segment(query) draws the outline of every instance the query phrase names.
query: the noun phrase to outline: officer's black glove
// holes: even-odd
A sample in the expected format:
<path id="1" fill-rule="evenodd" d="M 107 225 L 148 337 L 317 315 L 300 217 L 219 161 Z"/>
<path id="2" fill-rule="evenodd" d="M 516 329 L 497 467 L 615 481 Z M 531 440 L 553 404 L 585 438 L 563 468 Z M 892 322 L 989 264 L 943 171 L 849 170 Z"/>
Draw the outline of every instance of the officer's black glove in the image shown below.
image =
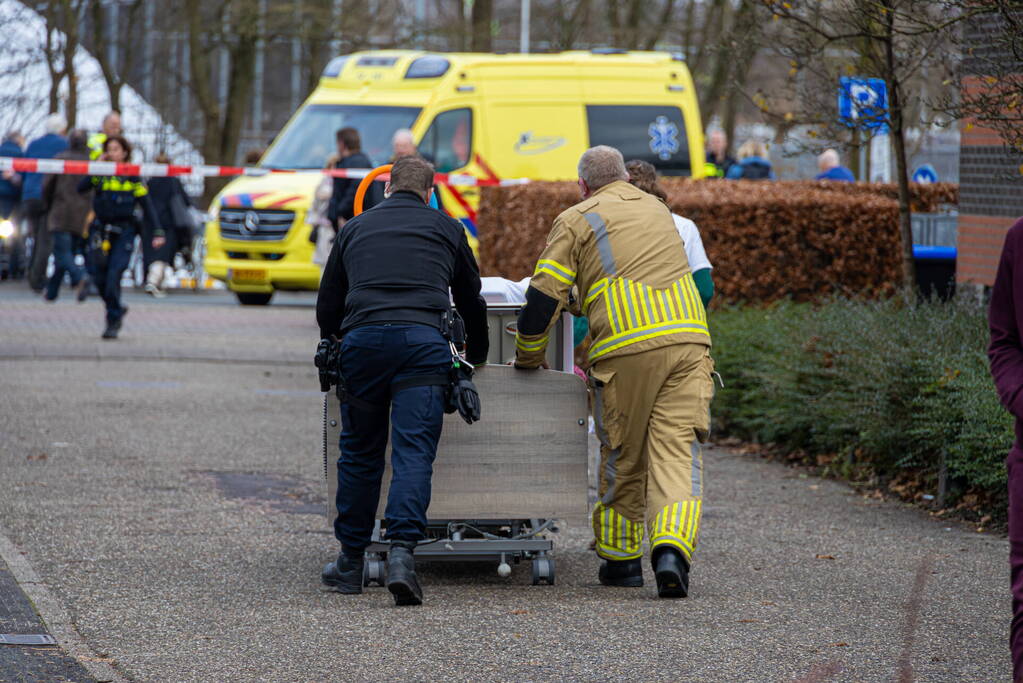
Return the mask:
<path id="1" fill-rule="evenodd" d="M 471 379 L 472 371 L 465 364 L 461 364 L 452 370 L 456 375 L 450 388 L 448 412 L 458 411 L 459 415 L 469 424 L 479 420 L 481 416 L 481 401 L 477 390 Z"/>

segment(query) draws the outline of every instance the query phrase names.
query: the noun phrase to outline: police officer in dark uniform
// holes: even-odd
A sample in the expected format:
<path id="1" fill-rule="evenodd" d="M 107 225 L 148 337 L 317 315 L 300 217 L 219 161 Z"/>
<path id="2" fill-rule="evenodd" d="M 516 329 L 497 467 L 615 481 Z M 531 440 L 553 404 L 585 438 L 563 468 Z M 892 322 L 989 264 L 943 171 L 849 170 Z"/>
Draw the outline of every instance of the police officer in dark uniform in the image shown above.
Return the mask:
<path id="1" fill-rule="evenodd" d="M 485 364 L 489 345 L 486 314 L 478 267 L 459 221 L 428 207 L 435 173 L 432 165 L 418 157 L 404 157 L 394 163 L 384 202 L 346 222 L 336 239 L 324 269 L 317 302 L 317 318 L 322 338 L 341 337 L 340 372 L 349 398 L 343 402 L 334 532 L 342 547 L 337 560 L 324 566 L 322 582 L 343 593 L 362 593 L 364 557 L 374 527 L 390 425 L 392 478 L 385 514 L 386 538 L 390 543 L 386 582 L 398 605 L 421 605 L 423 595 L 416 578 L 412 552 L 425 535 L 433 464 L 441 431 L 445 405 L 445 387 L 415 380 L 448 373 L 453 365 L 449 342 L 441 333 L 442 317 L 448 313 L 452 299 L 465 324 L 467 362 Z"/>

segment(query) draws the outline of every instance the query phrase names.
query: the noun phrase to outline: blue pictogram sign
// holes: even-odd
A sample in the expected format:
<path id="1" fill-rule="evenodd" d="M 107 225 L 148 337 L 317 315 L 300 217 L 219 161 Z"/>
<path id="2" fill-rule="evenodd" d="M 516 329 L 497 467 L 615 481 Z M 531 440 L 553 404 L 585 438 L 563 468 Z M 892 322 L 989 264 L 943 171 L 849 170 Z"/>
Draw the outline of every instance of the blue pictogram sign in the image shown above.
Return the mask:
<path id="1" fill-rule="evenodd" d="M 678 139 L 679 128 L 665 116 L 659 116 L 647 127 L 650 138 L 649 149 L 662 160 L 667 160 L 681 148 Z"/>
<path id="2" fill-rule="evenodd" d="M 938 182 L 938 175 L 934 167 L 929 164 L 923 164 L 915 169 L 912 175 L 911 180 L 912 182 L 924 184 L 930 184 Z"/>
<path id="3" fill-rule="evenodd" d="M 840 77 L 839 82 L 838 105 L 840 121 L 851 128 L 876 129 L 880 133 L 886 133 L 888 109 L 886 83 L 883 79 L 871 78 Z"/>

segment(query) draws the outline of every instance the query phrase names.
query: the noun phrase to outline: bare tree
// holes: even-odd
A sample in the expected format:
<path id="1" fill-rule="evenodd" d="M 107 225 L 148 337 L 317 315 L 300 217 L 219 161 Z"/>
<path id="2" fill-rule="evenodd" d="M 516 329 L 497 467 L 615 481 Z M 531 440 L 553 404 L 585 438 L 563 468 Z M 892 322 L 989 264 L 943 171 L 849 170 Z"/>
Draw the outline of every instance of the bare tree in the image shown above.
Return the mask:
<path id="1" fill-rule="evenodd" d="M 812 133 L 822 140 L 851 142 L 856 139 L 849 131 L 871 132 L 881 125 L 888 128 L 895 157 L 902 247 L 902 276 L 907 287 L 915 283 L 915 266 L 913 258 L 906 134 L 908 127 L 930 122 L 912 118 L 914 111 L 919 118 L 921 96 L 910 86 L 924 69 L 940 67 L 947 53 L 951 33 L 962 19 L 973 12 L 954 0 L 825 0 L 821 2 L 800 2 L 785 0 L 758 0 L 773 16 L 777 28 L 766 35 L 765 44 L 790 65 L 789 78 L 782 91 L 756 93 L 754 100 L 769 121 L 783 126 L 801 122 L 814 124 Z M 852 128 L 840 121 L 836 109 L 840 76 L 864 76 L 882 79 L 887 87 L 887 107 L 861 116 Z"/>
<path id="2" fill-rule="evenodd" d="M 146 0 L 132 0 L 126 3 L 117 5 L 118 13 L 112 13 L 107 2 L 103 0 L 87 0 L 92 32 L 93 55 L 99 64 L 108 90 L 111 109 L 119 111 L 121 107 L 120 94 L 138 54 L 127 42 L 127 36 L 131 35 L 134 27 L 138 25 L 140 10 Z M 120 18 L 120 9 L 125 9 L 127 14 L 123 23 Z M 65 23 L 66 30 L 72 30 L 69 24 Z M 122 22 L 126 28 L 122 31 Z"/>
<path id="3" fill-rule="evenodd" d="M 979 125 L 995 130 L 1010 148 L 1023 154 L 1023 4 L 1013 0 L 977 0 L 970 7 L 979 11 L 955 38 L 962 52 L 962 60 L 950 77 L 955 87 L 937 106 L 956 118 L 967 121 L 968 126 Z"/>

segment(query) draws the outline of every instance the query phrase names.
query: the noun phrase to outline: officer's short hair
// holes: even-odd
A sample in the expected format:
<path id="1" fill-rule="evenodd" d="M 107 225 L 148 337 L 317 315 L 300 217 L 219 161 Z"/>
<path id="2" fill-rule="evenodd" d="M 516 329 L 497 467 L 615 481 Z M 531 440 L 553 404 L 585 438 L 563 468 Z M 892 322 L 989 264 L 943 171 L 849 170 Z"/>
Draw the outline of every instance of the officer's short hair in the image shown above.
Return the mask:
<path id="1" fill-rule="evenodd" d="M 361 151 L 361 140 L 358 131 L 352 127 L 345 127 L 338 130 L 336 134 L 337 140 L 343 143 L 348 151 L 355 153 Z"/>
<path id="2" fill-rule="evenodd" d="M 625 167 L 623 156 L 620 151 L 610 146 L 600 145 L 591 148 L 585 151 L 580 159 L 578 166 L 578 174 L 592 192 L 617 180 L 628 181 L 629 177 Z"/>
<path id="3" fill-rule="evenodd" d="M 403 191 L 413 192 L 421 196 L 425 201 L 433 185 L 435 171 L 433 165 L 422 158 L 417 156 L 405 156 L 395 161 L 390 172 L 390 186 L 392 192 Z"/>

